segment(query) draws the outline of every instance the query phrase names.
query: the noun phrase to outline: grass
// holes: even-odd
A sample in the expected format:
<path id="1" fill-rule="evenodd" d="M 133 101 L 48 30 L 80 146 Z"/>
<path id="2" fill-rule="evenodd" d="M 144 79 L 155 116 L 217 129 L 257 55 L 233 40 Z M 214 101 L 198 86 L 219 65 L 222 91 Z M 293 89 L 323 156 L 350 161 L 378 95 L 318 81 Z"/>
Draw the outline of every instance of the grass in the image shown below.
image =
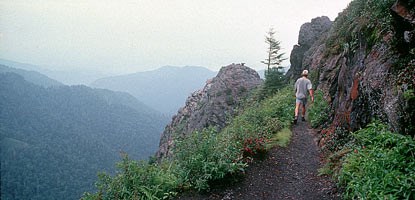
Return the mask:
<path id="1" fill-rule="evenodd" d="M 285 147 L 287 147 L 290 141 L 292 134 L 291 130 L 289 128 L 285 128 L 280 131 L 272 136 L 267 145 L 267 149 L 270 149 L 276 146 Z"/>

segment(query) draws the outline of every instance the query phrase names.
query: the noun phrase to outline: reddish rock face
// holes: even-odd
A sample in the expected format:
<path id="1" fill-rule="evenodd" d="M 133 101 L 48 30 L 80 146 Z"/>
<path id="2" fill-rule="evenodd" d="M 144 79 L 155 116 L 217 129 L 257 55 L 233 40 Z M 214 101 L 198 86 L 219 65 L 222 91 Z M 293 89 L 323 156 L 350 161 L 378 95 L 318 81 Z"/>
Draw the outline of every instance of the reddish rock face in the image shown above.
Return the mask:
<path id="1" fill-rule="evenodd" d="M 241 64 L 232 64 L 226 67 L 222 67 L 217 76 L 206 81 L 206 84 L 203 89 L 196 91 L 188 97 L 184 107 L 180 108 L 177 114 L 172 119 L 171 123 L 167 125 L 161 137 L 159 148 L 157 155 L 158 159 L 171 156 L 174 143 L 173 141 L 175 137 L 188 135 L 195 131 L 201 130 L 211 126 L 215 127 L 219 130 L 226 126 L 226 118 L 235 114 L 235 110 L 241 101 L 241 100 L 245 98 L 250 91 L 260 85 L 262 81 L 256 71 Z"/>

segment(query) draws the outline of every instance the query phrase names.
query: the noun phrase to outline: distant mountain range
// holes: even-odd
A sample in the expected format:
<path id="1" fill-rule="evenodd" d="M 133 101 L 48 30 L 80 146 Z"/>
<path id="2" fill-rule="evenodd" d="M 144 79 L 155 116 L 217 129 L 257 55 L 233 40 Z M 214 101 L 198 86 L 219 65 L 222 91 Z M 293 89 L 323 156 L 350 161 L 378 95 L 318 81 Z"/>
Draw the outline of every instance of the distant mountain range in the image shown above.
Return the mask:
<path id="1" fill-rule="evenodd" d="M 129 94 L 102 89 L 94 89 L 84 86 L 66 86 L 37 72 L 31 72 L 24 70 L 0 66 L 0 115 L 1 199 L 79 199 L 83 191 L 92 189 L 95 181 L 97 172 L 104 170 L 113 173 L 115 164 L 120 158 L 120 153 L 124 152 L 129 154 L 133 159 L 146 159 L 154 154 L 158 147 L 160 136 L 168 119 L 153 109 L 148 107 Z"/>
<path id="2" fill-rule="evenodd" d="M 0 59 L 0 64 L 6 66 L 14 68 L 22 69 L 30 71 L 35 71 L 45 75 L 52 79 L 56 80 L 66 85 L 88 85 L 92 82 L 100 78 L 110 76 L 110 74 L 106 74 L 98 71 L 86 70 L 50 70 L 45 67 L 29 64 L 23 63 L 2 59 Z"/>
<path id="3" fill-rule="evenodd" d="M 88 86 L 116 91 L 126 92 L 132 95 L 145 104 L 170 117 L 177 112 L 179 108 L 184 106 L 185 101 L 188 95 L 197 90 L 202 88 L 207 80 L 214 77 L 217 73 L 206 68 L 189 66 L 183 67 L 166 66 L 155 70 L 135 73 L 126 75 L 112 76 L 98 72 L 90 71 L 68 71 L 50 70 L 40 66 L 22 63 L 8 60 L 0 59 L 0 65 L 26 70 L 32 72 L 37 72 L 45 75 L 51 79 L 58 81 L 66 85 L 78 85 L 82 84 Z"/>
<path id="4" fill-rule="evenodd" d="M 29 71 L 21 69 L 18 69 L 10 67 L 3 65 L 0 64 L 0 73 L 15 73 L 20 75 L 27 81 L 35 84 L 38 85 L 46 87 L 57 86 L 62 86 L 65 85 L 40 73 L 36 71 Z"/>
<path id="5" fill-rule="evenodd" d="M 128 92 L 147 105 L 156 109 L 159 111 L 168 115 L 172 115 L 176 113 L 180 107 L 183 107 L 186 99 L 191 93 L 203 87 L 207 80 L 214 77 L 217 73 L 202 67 L 193 67 L 189 66 L 185 67 L 178 67 L 166 66 L 156 70 L 125 75 L 103 78 L 96 81 L 91 84 L 92 87 L 109 89 L 111 90 Z"/>

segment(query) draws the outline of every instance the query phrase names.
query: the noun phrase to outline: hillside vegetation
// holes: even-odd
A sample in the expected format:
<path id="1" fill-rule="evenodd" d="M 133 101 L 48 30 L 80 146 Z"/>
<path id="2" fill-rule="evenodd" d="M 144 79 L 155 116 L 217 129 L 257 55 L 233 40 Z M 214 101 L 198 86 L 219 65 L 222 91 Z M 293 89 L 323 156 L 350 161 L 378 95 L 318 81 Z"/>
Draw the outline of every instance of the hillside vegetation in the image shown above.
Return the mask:
<path id="1" fill-rule="evenodd" d="M 45 88 L 28 82 L 22 77 L 13 73 L 0 74 L 0 130 L 1 162 L 1 199 L 78 199 L 86 189 L 93 189 L 93 184 L 99 171 L 115 172 L 114 163 L 120 160 L 120 152 L 128 152 L 133 159 L 146 159 L 156 151 L 161 131 L 167 120 L 150 108 L 146 108 L 134 98 L 126 94 L 113 92 L 106 90 L 96 90 L 83 86 L 65 86 Z"/>
<path id="2" fill-rule="evenodd" d="M 114 176 L 101 174 L 97 183 L 98 193 L 85 193 L 83 199 L 161 199 L 173 196 L 182 191 L 193 190 L 204 191 L 208 190 L 212 181 L 228 179 L 240 175 L 254 158 L 264 153 L 279 142 L 286 140 L 288 136 L 279 135 L 278 132 L 289 126 L 293 111 L 292 100 L 293 100 L 291 87 L 280 90 L 276 95 L 262 101 L 257 100 L 258 95 L 253 95 L 251 99 L 246 101 L 246 107 L 240 109 L 241 114 L 230 121 L 228 126 L 219 133 L 212 127 L 183 138 L 176 138 L 175 155 L 169 160 L 164 160 L 160 163 L 152 162 L 147 163 L 134 161 L 125 156 L 122 162 L 117 165 L 119 172 Z"/>

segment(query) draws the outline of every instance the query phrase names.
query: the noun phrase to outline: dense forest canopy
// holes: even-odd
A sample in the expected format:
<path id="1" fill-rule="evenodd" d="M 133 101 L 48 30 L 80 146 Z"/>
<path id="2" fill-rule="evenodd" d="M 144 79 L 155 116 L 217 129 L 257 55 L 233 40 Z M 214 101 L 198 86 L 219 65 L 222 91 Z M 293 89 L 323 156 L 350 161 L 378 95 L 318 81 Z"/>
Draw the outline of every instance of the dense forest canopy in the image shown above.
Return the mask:
<path id="1" fill-rule="evenodd" d="M 12 73 L 2 73 L 0 77 L 0 129 L 1 163 L 1 199 L 78 199 L 87 188 L 92 189 L 98 172 L 103 171 L 114 173 L 114 165 L 121 158 L 120 153 L 126 152 L 135 159 L 146 159 L 156 151 L 163 127 L 167 120 L 129 95 L 122 93 L 116 93 L 106 90 L 98 90 L 89 88 L 85 86 L 64 86 L 47 88 L 27 82 L 22 76 Z"/>

